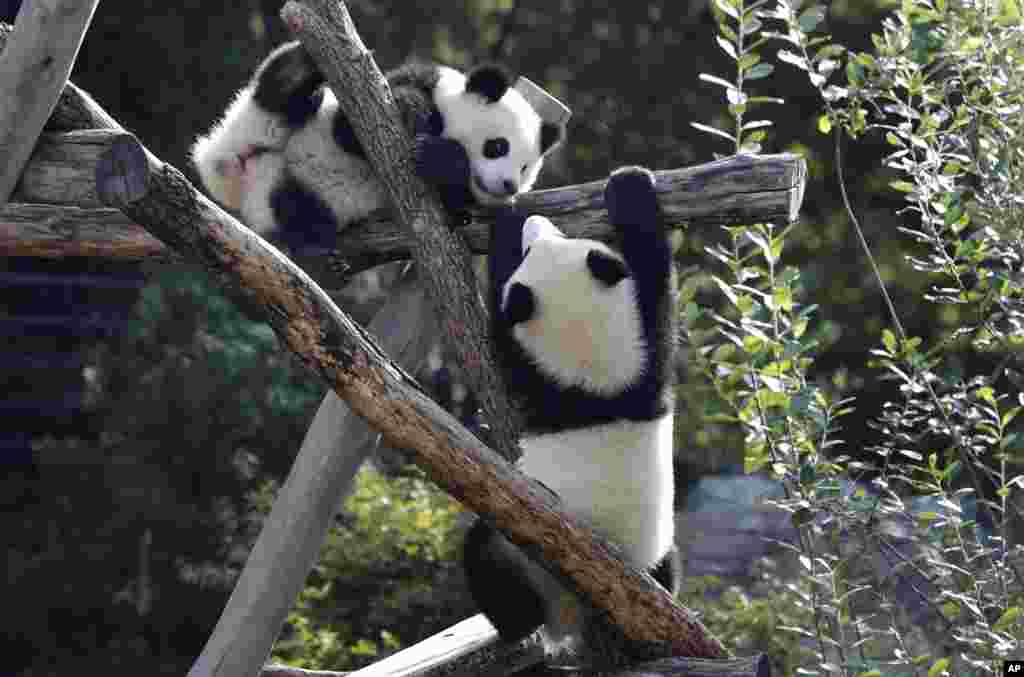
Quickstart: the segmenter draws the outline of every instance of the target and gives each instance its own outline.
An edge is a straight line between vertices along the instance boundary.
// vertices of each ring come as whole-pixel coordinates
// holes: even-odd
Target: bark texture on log
[[[617,547],[591,531],[584,523],[560,511],[558,498],[486,447],[424,393],[414,379],[387,358],[370,335],[338,309],[304,272],[192,188],[181,173],[150,155],[133,136],[126,134],[97,167],[98,195],[107,203],[117,206],[185,256],[206,266],[218,279],[238,285],[267,310],[268,320],[283,342],[328,383],[361,416],[382,432],[388,445],[416,451],[416,461],[439,486],[487,519],[530,555],[603,610],[628,640],[647,653],[713,658],[728,656],[721,644],[647,575],[624,564]]]
[[[60,258],[67,256],[99,256],[113,259],[144,260],[160,264],[180,261],[176,255],[120,213],[96,206],[93,162],[118,136],[118,132],[93,130],[68,134],[44,134],[38,143],[12,203],[0,206],[0,255]],[[806,170],[805,160],[793,154],[761,156],[740,156],[687,168],[655,172],[660,201],[669,219],[668,227],[733,222],[791,221],[799,210]],[[336,252],[326,256],[291,256],[322,285],[332,290],[342,287],[352,275],[382,263],[409,258],[417,243],[413,235],[399,226],[388,212],[383,211],[339,231]],[[519,204],[527,211],[552,218],[568,236],[612,240],[603,204],[604,180],[528,193],[519,197]],[[493,212],[478,208],[472,222],[458,230],[473,253],[486,253]],[[106,114],[100,107],[90,108],[87,97],[65,107],[74,110],[85,104],[83,120],[98,120]],[[65,210],[53,204],[76,204]]]
[[[229,600],[211,636],[189,672],[189,677],[230,677],[256,674],[264,663],[286,617],[316,560],[340,500],[347,495],[356,472],[375,446],[378,433],[352,412],[336,393],[329,390],[317,412],[285,483],[281,487]],[[414,371],[425,358],[428,349],[426,337],[433,335],[422,288],[412,272],[399,283],[367,328],[374,335],[380,337],[382,348],[404,367]]]
[[[518,459],[518,414],[511,403],[494,364],[483,295],[471,265],[470,253],[463,240],[448,228],[448,218],[436,193],[414,172],[412,139],[406,133],[386,80],[360,38],[344,3],[333,0],[311,0],[286,3],[280,14],[320,67],[387,193],[397,221],[415,237],[412,255],[440,321],[443,336],[456,358],[454,366],[462,381],[477,396],[492,444],[508,461]]]

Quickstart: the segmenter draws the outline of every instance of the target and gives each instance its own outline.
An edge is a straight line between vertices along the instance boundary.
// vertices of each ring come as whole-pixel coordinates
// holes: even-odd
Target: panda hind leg
[[[674,544],[667,554],[649,572],[652,577],[663,587],[674,596],[679,592],[683,575],[681,558],[677,547]]]
[[[311,254],[321,251],[330,251],[336,249],[337,237],[337,220],[329,207],[323,200],[300,184],[293,176],[289,175],[270,193],[270,205],[277,228],[277,236],[293,251]]]
[[[498,631],[502,640],[512,642],[526,637],[544,623],[546,612],[544,600],[528,579],[524,566],[525,556],[514,551],[512,546],[495,530],[479,519],[467,533],[463,548],[464,568],[471,593],[477,605]]]

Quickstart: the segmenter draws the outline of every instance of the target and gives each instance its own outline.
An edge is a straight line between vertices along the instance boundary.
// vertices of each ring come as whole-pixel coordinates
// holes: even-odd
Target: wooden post
[[[7,202],[30,154],[66,83],[78,51],[99,0],[39,0],[22,4],[13,31],[0,55],[0,79],[5,95],[0,98],[0,178],[0,204]]]

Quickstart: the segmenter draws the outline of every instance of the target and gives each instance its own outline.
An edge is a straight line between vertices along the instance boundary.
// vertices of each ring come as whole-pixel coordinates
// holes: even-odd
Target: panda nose
[[[507,321],[512,325],[528,321],[533,317],[535,310],[535,305],[533,294],[529,288],[520,283],[516,282],[509,288],[505,303],[504,311]]]
[[[515,195],[518,191],[518,185],[515,181],[511,180],[504,180],[502,185],[503,185],[504,192],[508,195]]]

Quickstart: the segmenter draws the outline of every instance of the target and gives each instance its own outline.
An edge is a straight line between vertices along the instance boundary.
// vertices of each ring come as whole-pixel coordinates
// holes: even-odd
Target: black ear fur
[[[542,123],[540,131],[540,150],[542,155],[544,154],[563,139],[565,131],[564,126],[546,121]]]
[[[587,265],[594,277],[610,287],[615,285],[623,279],[628,276],[628,270],[624,262],[613,256],[604,253],[595,249],[588,252],[586,260]]]
[[[466,84],[466,92],[476,94],[482,97],[489,103],[495,103],[502,98],[511,85],[513,79],[506,69],[496,64],[488,64],[477,67],[469,74]]]

